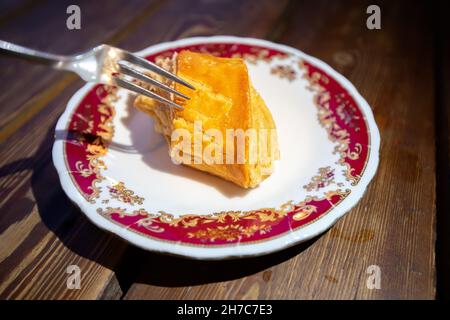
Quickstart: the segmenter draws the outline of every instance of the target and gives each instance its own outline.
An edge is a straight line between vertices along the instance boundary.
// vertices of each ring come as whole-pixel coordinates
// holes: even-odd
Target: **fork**
[[[153,63],[132,53],[109,45],[103,44],[93,48],[83,53],[71,56],[58,55],[35,50],[14,44],[6,41],[0,40],[0,52],[53,67],[54,69],[71,71],[77,73],[85,82],[93,82],[121,87],[139,94],[142,94],[163,103],[181,110],[183,110],[182,106],[151,91],[130,80],[131,77],[186,99],[190,98],[171,87],[152,78],[138,69],[149,70],[157,74],[194,90],[196,89],[187,82]]]

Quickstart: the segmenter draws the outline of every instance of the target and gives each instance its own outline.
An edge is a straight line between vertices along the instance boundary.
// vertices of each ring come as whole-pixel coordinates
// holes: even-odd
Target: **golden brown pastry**
[[[196,91],[175,83],[176,90],[189,96],[190,101],[171,96],[185,110],[175,110],[144,96],[138,96],[135,101],[136,107],[152,116],[155,120],[155,129],[164,135],[168,143],[172,159],[192,167],[221,177],[245,188],[255,187],[273,172],[274,162],[279,156],[276,127],[270,112],[263,100],[251,84],[245,62],[239,58],[220,58],[209,55],[186,51],[182,51],[171,59],[162,60],[162,65],[194,86]],[[190,133],[190,142],[183,133]]]

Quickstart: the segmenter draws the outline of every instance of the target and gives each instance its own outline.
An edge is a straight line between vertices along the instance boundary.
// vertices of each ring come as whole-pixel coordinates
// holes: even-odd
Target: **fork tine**
[[[151,84],[158,87],[177,95],[185,99],[190,99],[189,97],[160,82],[159,82],[152,78],[138,71],[123,63],[124,62],[123,60],[118,62],[120,72],[127,75]]]
[[[114,83],[118,86],[132,91],[141,94],[145,95],[160,102],[165,103],[176,108],[180,110],[184,110],[185,109],[181,106],[172,101],[158,95],[133,83],[129,81],[125,80],[121,78],[114,74],[113,79]]]
[[[155,64],[147,60],[137,56],[128,52],[125,52],[123,56],[125,59],[132,63],[150,70],[156,73],[185,86],[191,89],[196,90],[193,86],[182,79],[176,76]]]

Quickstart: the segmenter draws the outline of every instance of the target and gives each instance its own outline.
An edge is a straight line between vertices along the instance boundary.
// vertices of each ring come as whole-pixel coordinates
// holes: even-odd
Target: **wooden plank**
[[[433,299],[435,295],[434,233],[435,219],[434,109],[432,36],[430,6],[423,2],[385,1],[380,4],[382,13],[382,30],[370,31],[366,28],[366,11],[369,1],[338,2],[334,1],[295,2],[271,36],[281,42],[301,49],[329,63],[353,82],[372,107],[381,133],[381,159],[377,174],[360,203],[323,236],[281,252],[262,257],[242,260],[214,262],[191,261],[178,258],[147,254],[137,249],[128,267],[134,271],[139,264],[141,272],[124,298],[131,299],[382,299]],[[375,264],[381,268],[381,290],[370,290],[367,286],[367,268]]]
[[[58,298],[83,298],[88,299],[100,297],[111,281],[118,282],[114,275],[114,268],[118,263],[126,247],[124,243],[93,227],[67,198],[60,187],[58,178],[51,162],[51,143],[53,139],[53,129],[49,126],[41,126],[37,122],[31,132],[35,132],[34,137],[24,139],[25,144],[19,143],[15,149],[13,140],[7,142],[4,150],[11,152],[14,160],[2,167],[1,188],[6,195],[2,202],[2,215],[0,219],[0,240],[3,244],[0,256],[0,297],[5,298],[47,299]],[[73,264],[79,266],[82,273],[81,290],[69,290],[66,286],[67,277],[66,268]],[[54,123],[69,94],[75,90],[77,85],[72,85],[70,89],[49,105],[47,116]],[[117,290],[114,294],[108,293],[118,299],[123,292]],[[109,254],[112,248],[114,248],[114,254]],[[23,153],[27,155],[21,159]],[[103,264],[96,263],[101,260]]]
[[[189,1],[178,0],[168,3],[155,17],[147,21],[146,25],[135,32],[128,37],[130,45],[127,45],[127,49],[134,51],[140,50],[152,44],[182,38],[198,36],[225,35],[235,35],[247,37],[260,37],[271,29],[275,21],[281,18],[281,14],[288,3],[288,0],[281,0],[275,2],[266,0],[260,1],[253,1],[249,0],[241,1],[232,0],[212,1],[205,0]],[[165,32],[156,32],[153,30],[165,30]]]
[[[117,298],[127,286],[130,269],[121,267],[122,259],[128,245],[124,242],[94,227],[67,199],[60,187],[50,156],[50,151],[53,141],[53,128],[56,120],[65,107],[66,102],[80,85],[80,81],[66,81],[68,83],[46,100],[40,94],[36,103],[41,103],[42,107],[28,119],[26,123],[18,127],[2,145],[2,155],[0,159],[0,204],[2,211],[0,218],[0,240],[3,244],[0,253],[0,298],[44,298],[48,299],[87,298]],[[271,1],[261,1],[257,7],[253,1],[239,2],[237,6],[230,7],[231,1],[212,3],[208,1],[191,1],[187,6],[185,1],[174,1],[162,5],[155,11],[141,16],[139,23],[129,22],[117,32],[114,38],[117,45],[130,50],[136,50],[153,43],[178,37],[186,32],[192,35],[206,32],[202,26],[206,25],[210,33],[232,33],[240,29],[239,23],[260,28],[267,28],[280,13],[286,1],[280,1],[275,4]],[[83,275],[81,290],[67,290],[66,285],[66,266],[73,263],[79,265]],[[244,21],[236,22],[236,13],[245,10],[253,9],[254,14]],[[197,18],[196,13],[199,9],[210,13],[205,21]],[[261,16],[269,17],[268,21],[260,21]],[[247,30],[257,33],[250,26]],[[65,78],[60,76],[59,82]]]
[[[435,7],[434,18],[435,23],[436,59],[435,66],[436,82],[436,115],[437,135],[436,140],[437,152],[436,156],[437,168],[437,193],[436,198],[437,208],[437,218],[436,227],[437,231],[436,252],[437,284],[437,297],[440,299],[450,299],[450,276],[448,270],[450,270],[450,218],[449,214],[450,206],[450,199],[448,196],[450,192],[450,29],[446,26],[447,22],[446,14],[450,9],[450,3],[447,1],[439,1]]]
[[[140,15],[148,16],[148,11],[152,11],[160,1],[156,0],[147,3],[137,0],[102,3],[98,1],[80,1],[78,4],[81,10],[82,24],[80,30],[69,30],[66,26],[66,9],[72,2],[68,0],[54,2],[46,2],[24,13],[15,19],[4,24],[0,30],[0,38],[15,43],[46,51],[63,54],[73,54],[90,48],[97,45],[103,41],[116,42],[122,37],[118,30],[128,23],[134,24]],[[2,107],[0,111],[0,143],[8,138],[15,130],[26,122],[46,104],[29,99],[36,96],[47,102],[62,90],[60,89],[75,81],[75,76],[63,78],[63,74],[47,67],[2,57],[0,64],[2,71],[0,75],[0,83],[8,84],[8,90],[0,90],[0,103]]]
[[[39,1],[29,0],[3,0],[0,4],[0,28],[8,22],[15,19],[21,15],[22,15],[28,11],[32,10],[35,6],[43,4]]]

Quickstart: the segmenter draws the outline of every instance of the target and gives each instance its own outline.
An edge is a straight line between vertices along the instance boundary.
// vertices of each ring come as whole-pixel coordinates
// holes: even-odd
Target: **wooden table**
[[[294,1],[279,0],[245,1],[178,1],[140,0],[96,1],[51,1],[5,0],[0,3],[0,38],[35,48],[61,53],[78,52],[100,43],[108,43],[134,51],[159,42],[190,36],[224,34],[263,38],[292,46],[326,61],[352,81],[372,107],[381,133],[381,156],[378,172],[360,203],[325,234],[308,242],[274,254],[257,258],[219,262],[192,261],[145,252],[93,226],[63,193],[51,159],[54,127],[68,100],[83,83],[75,76],[51,70],[0,56],[0,146],[0,297],[11,299],[382,299],[432,299],[449,295],[449,270],[449,235],[448,201],[449,157],[448,139],[449,115],[449,93],[448,34],[444,25],[443,8],[425,2],[399,1],[381,1],[382,30],[368,30],[366,9],[373,1],[336,1],[332,0]],[[66,8],[73,3],[80,5],[82,16],[82,30],[68,30]],[[81,289],[67,290],[67,265],[77,264],[82,270]],[[381,271],[381,290],[371,290],[366,287],[369,265],[378,265]]]

